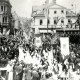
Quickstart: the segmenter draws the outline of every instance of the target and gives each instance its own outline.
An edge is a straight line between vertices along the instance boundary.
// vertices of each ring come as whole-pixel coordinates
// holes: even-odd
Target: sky
[[[12,6],[12,10],[16,12],[18,16],[23,17],[31,18],[29,17],[31,17],[32,7],[33,6],[37,5],[41,5],[45,3],[46,0],[9,0]],[[69,9],[72,9],[71,5],[73,4],[74,10],[76,10],[78,13],[80,11],[79,6],[80,8],[80,0],[56,0],[57,4],[58,4],[65,7]],[[52,0],[49,0],[50,3]]]

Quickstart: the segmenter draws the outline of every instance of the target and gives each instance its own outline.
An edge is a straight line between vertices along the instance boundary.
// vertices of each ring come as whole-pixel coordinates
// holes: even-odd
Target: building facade
[[[15,11],[12,11],[12,15],[13,19],[12,18],[12,23],[14,30],[14,34],[15,36],[17,32],[19,32],[21,25],[20,18]]]
[[[56,31],[58,30],[58,32],[62,30],[67,30],[70,29],[68,30],[72,29],[71,30],[75,29],[75,25],[74,23],[76,22],[77,18],[76,14],[69,9],[66,8],[56,3],[56,0],[52,0],[52,1],[50,4],[48,0],[47,0],[45,4],[40,6],[33,6],[32,11],[33,22],[33,26],[32,27],[35,33],[48,33],[46,32],[51,33],[52,33],[53,30],[57,30]],[[76,29],[80,29],[78,27]]]
[[[6,30],[11,28],[11,17],[12,19],[11,9],[12,7],[9,1],[10,0],[0,0],[0,31],[2,34],[6,34],[5,33]]]

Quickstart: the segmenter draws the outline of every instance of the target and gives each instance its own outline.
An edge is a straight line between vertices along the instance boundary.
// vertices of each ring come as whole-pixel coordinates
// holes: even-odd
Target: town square
[[[80,4],[79,0],[34,0],[0,0],[0,80],[80,80],[80,9],[79,11]]]

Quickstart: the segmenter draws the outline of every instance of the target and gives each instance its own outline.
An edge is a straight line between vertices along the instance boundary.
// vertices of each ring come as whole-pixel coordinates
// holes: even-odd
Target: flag
[[[18,56],[19,61],[23,61],[22,60],[24,61],[24,55],[23,48],[21,47],[19,47],[19,58]]]
[[[36,47],[40,47],[42,44],[41,37],[36,37],[35,39],[35,43]]]
[[[53,33],[51,41],[51,44],[57,44],[58,42],[59,36],[57,34]]]
[[[28,41],[29,36],[27,35],[25,31],[23,33],[24,38],[25,36],[26,41]]]
[[[61,49],[61,53],[64,57],[65,56],[69,55],[69,38],[67,37],[61,37],[60,39]]]
[[[7,34],[6,33],[6,28],[3,28],[3,35]]]
[[[10,31],[10,28],[6,33],[6,35],[9,35]]]
[[[1,31],[0,34],[1,35],[2,35]]]

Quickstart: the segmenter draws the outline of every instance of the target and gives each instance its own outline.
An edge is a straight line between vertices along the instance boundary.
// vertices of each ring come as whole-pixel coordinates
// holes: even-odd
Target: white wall
[[[47,19],[44,17],[36,17],[34,23],[34,25],[39,25],[39,26],[45,25],[47,25]],[[43,24],[41,25],[40,24],[40,19],[44,20],[43,21]]]
[[[62,24],[62,27],[66,27],[66,26],[68,23],[68,19],[71,18],[73,24],[76,20],[76,18],[72,17],[73,18],[69,17],[70,18],[66,17],[66,11],[68,10],[60,8],[55,9],[57,8],[50,8],[49,11],[49,17],[48,15],[50,22],[50,23],[48,27],[50,28],[54,27],[53,28],[55,27],[54,22],[55,18],[59,17],[57,18],[60,19],[56,27],[57,28],[61,28],[61,26]],[[39,28],[47,28],[47,18],[43,17],[35,17],[34,22],[34,26],[32,27]],[[43,21],[43,23],[44,24],[40,25],[40,19],[44,20]],[[62,18],[64,20],[64,24],[61,23]],[[55,15],[54,11],[58,11],[57,12]],[[63,14],[61,11],[62,9],[64,12]]]

